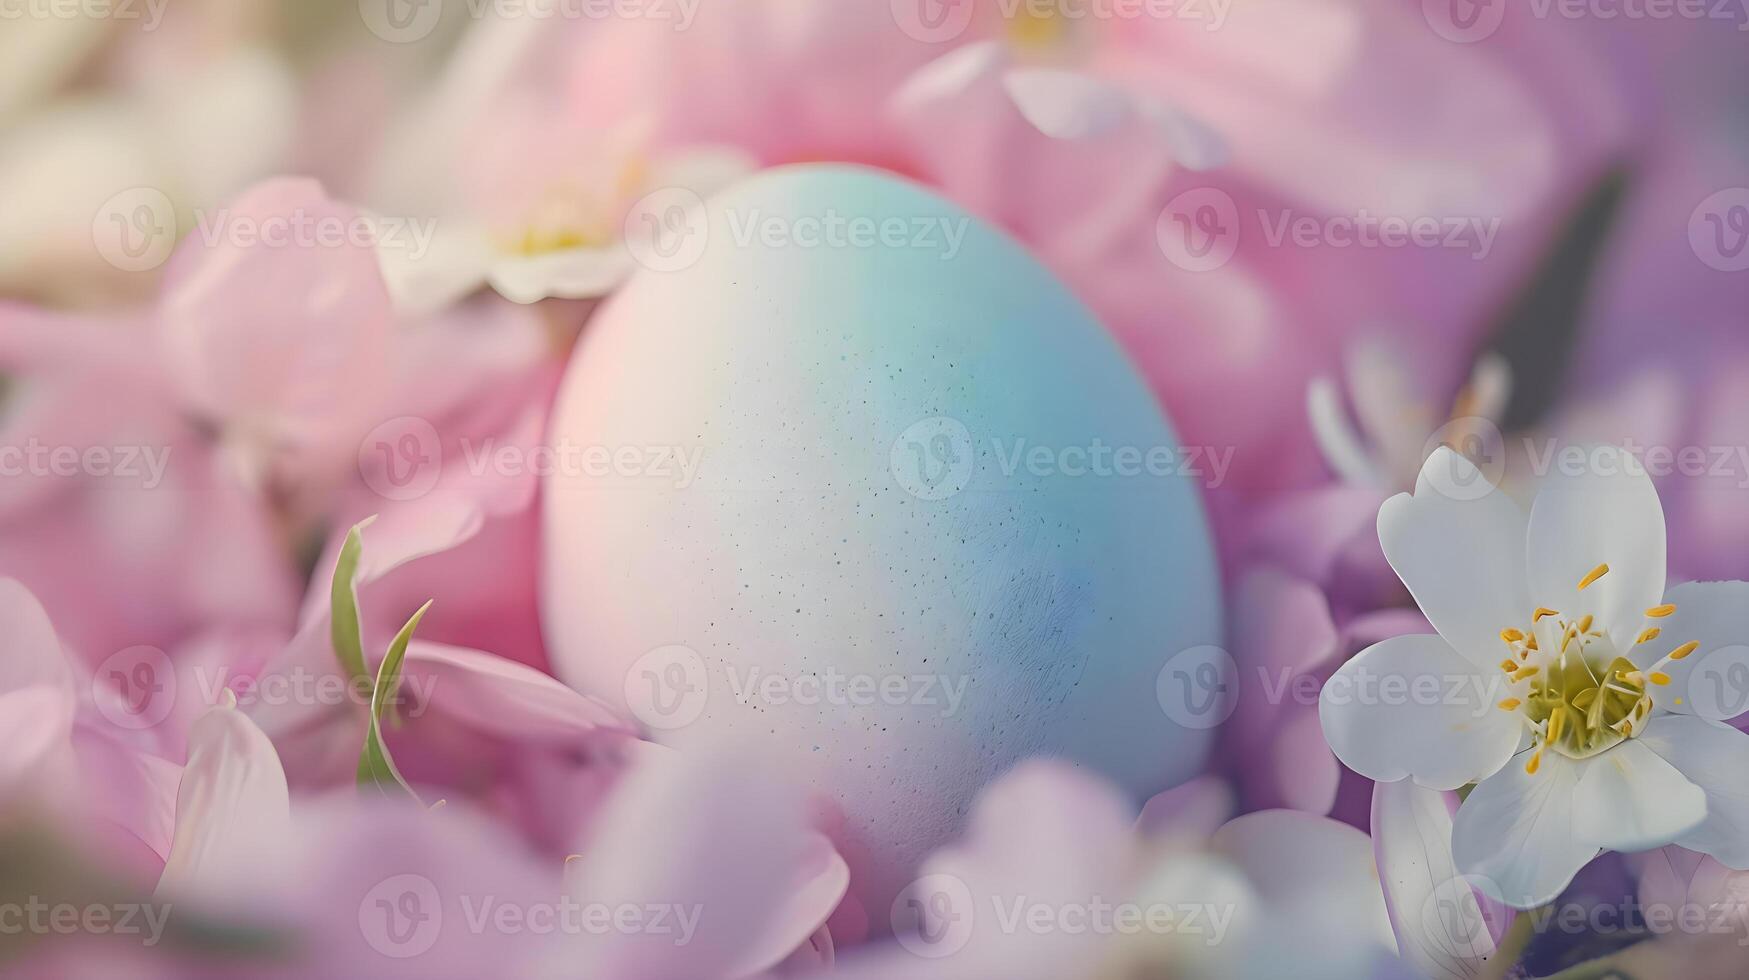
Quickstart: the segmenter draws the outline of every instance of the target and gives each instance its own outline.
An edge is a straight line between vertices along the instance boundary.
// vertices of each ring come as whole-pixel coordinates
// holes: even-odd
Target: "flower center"
[[[620,230],[614,217],[632,201],[648,180],[648,164],[640,157],[631,157],[621,162],[606,184],[583,181],[562,181],[547,188],[509,224],[493,236],[499,249],[504,254],[532,257],[579,249],[597,249],[613,246]]]
[[[1068,37],[1072,26],[1065,17],[1053,10],[1044,9],[1034,10],[1028,5],[1022,5],[1009,20],[1006,31],[1009,42],[1016,48],[1029,53],[1045,53],[1063,43]]]
[[[1545,749],[1577,760],[1596,755],[1644,731],[1654,706],[1649,687],[1669,685],[1671,678],[1658,667],[1690,655],[1699,644],[1691,643],[1678,647],[1651,669],[1642,672],[1624,653],[1624,646],[1588,614],[1570,617],[1555,609],[1537,608],[1527,629],[1507,628],[1500,635],[1511,654],[1499,664],[1507,677],[1511,695],[1499,703],[1499,709],[1518,713],[1532,735],[1534,750],[1526,764],[1526,772],[1537,773]],[[1581,592],[1609,573],[1608,565],[1599,565],[1578,584]],[[1633,647],[1657,640],[1662,629],[1649,625],[1633,640]],[[1676,610],[1668,605],[1647,610],[1648,621],[1663,619]]]

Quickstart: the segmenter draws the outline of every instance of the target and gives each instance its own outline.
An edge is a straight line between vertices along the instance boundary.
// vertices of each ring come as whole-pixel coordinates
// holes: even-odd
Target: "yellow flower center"
[[[1069,38],[1072,27],[1071,23],[1052,6],[1021,4],[1009,21],[1006,27],[1007,40],[1017,50],[1027,53],[1040,53],[1047,52],[1062,44]]]
[[[1596,755],[1644,731],[1653,709],[1650,687],[1668,685],[1672,679],[1659,668],[1690,655],[1700,644],[1691,641],[1675,648],[1650,670],[1638,670],[1607,630],[1599,628],[1591,614],[1568,619],[1558,610],[1540,607],[1533,612],[1528,629],[1506,628],[1500,635],[1510,654],[1500,665],[1512,691],[1497,707],[1519,714],[1532,735],[1534,749],[1526,764],[1527,773],[1537,773],[1546,749],[1577,760]],[[1647,625],[1635,638],[1633,646],[1652,643],[1663,633],[1660,627]],[[1578,583],[1582,592],[1610,572],[1606,563],[1595,568]],[[1675,606],[1663,605],[1646,610],[1648,620],[1664,619],[1675,611]]]
[[[603,187],[582,183],[565,183],[549,188],[522,219],[494,235],[498,249],[504,254],[532,257],[577,249],[598,249],[612,246],[620,233],[616,215],[648,181],[648,164],[642,157],[632,156],[623,161],[609,186]]]

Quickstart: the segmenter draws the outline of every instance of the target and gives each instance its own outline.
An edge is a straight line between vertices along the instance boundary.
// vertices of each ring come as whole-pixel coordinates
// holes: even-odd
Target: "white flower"
[[[1438,440],[1472,456],[1498,451],[1499,433],[1491,421],[1503,416],[1512,389],[1511,367],[1496,353],[1480,357],[1454,403],[1444,412],[1423,395],[1424,386],[1406,354],[1377,342],[1359,344],[1346,353],[1343,366],[1352,419],[1344,407],[1343,386],[1330,377],[1315,377],[1307,389],[1307,411],[1313,436],[1329,467],[1347,485],[1390,491],[1411,485],[1427,454],[1430,442]],[[1473,452],[1465,443],[1474,440]]]
[[[1749,863],[1749,737],[1694,713],[1687,676],[1705,657],[1749,638],[1749,583],[1684,584],[1665,593],[1666,527],[1657,495],[1643,467],[1623,450],[1604,447],[1589,453],[1583,474],[1560,472],[1545,482],[1528,516],[1457,453],[1441,448],[1424,463],[1413,494],[1399,494],[1380,508],[1379,529],[1384,553],[1439,635],[1395,637],[1365,650],[1338,670],[1321,695],[1320,716],[1326,737],[1343,763],[1382,783],[1407,778],[1432,789],[1451,789],[1478,782],[1454,818],[1453,851],[1459,867],[1510,904],[1524,909],[1554,899],[1581,867],[1603,849],[1631,852],[1677,843],[1741,870]]]
[[[385,221],[385,228],[409,227],[379,236],[378,249],[384,275],[398,308],[411,315],[434,314],[486,285],[513,303],[531,304],[547,298],[586,299],[607,295],[639,266],[633,246],[645,243],[639,204],[676,195],[694,209],[706,198],[757,167],[754,158],[733,147],[710,145],[669,148],[657,145],[650,120],[639,116],[603,130],[581,123],[558,86],[539,69],[554,67],[565,50],[564,35],[554,33],[545,17],[484,19],[467,35],[427,97],[393,126],[374,165],[368,198],[375,209],[402,220]],[[665,205],[652,217],[673,220]]]

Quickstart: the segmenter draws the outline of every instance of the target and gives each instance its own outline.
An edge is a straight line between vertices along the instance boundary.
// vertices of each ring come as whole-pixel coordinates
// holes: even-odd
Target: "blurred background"
[[[537,604],[539,526],[533,480],[486,484],[448,466],[411,494],[401,468],[489,438],[538,443],[566,359],[605,298],[662,250],[667,210],[769,166],[837,160],[918,181],[1010,233],[1066,283],[1120,342],[1188,445],[1231,462],[1202,478],[1239,664],[1294,661],[1323,676],[1370,640],[1426,626],[1382,560],[1373,527],[1380,501],[1410,486],[1430,447],[1450,444],[1520,493],[1567,447],[1626,442],[1657,477],[1671,533],[1671,579],[1749,579],[1749,0],[0,0],[0,465],[57,479],[0,481],[0,575],[19,579],[42,602],[72,658],[92,668],[144,648],[176,662],[264,663],[310,615],[352,522],[379,512],[410,553],[437,557],[368,582],[366,645],[379,650],[425,597],[443,593],[420,635],[548,669]],[[1366,827],[1371,785],[1339,767],[1315,732],[1315,710],[1252,716],[1240,710],[1215,757],[1246,809],[1290,806]],[[516,798],[521,831],[557,853],[562,800]],[[437,751],[409,775],[454,782],[454,757]],[[483,773],[509,755],[452,734]],[[322,782],[280,744],[294,788]],[[91,455],[61,474],[52,451],[70,446]],[[502,804],[507,789],[468,782],[462,792]],[[518,793],[562,782],[524,771]]]

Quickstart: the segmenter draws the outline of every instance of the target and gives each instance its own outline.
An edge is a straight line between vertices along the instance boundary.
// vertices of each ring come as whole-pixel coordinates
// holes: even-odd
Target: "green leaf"
[[[419,623],[433,603],[429,601],[419,608],[397,634],[378,669],[367,718],[367,732],[357,771],[357,781],[361,787],[374,789],[386,796],[404,796],[417,800],[416,796],[396,768],[382,736],[381,721],[386,710],[393,702],[401,680],[401,669],[408,646]]]
[[[374,516],[362,521],[350,529],[343,544],[336,566],[331,586],[331,644],[338,659],[355,687],[360,687],[370,679],[363,652],[360,619],[354,582],[362,550],[361,531],[375,520]]]

